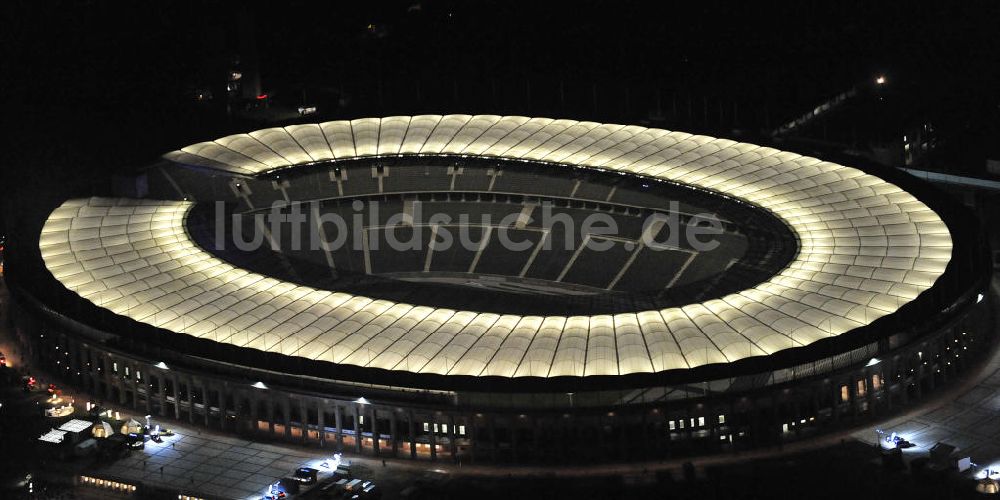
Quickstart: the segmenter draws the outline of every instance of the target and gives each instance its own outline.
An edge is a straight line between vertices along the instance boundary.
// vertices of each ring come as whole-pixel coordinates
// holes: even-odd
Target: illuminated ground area
[[[114,477],[122,481],[234,499],[258,500],[269,485],[301,466],[315,466],[320,459],[317,454],[224,436],[179,434],[165,439],[163,443],[147,442],[146,448],[99,470],[99,474],[105,477]]]
[[[991,470],[993,479],[1000,479],[1000,350],[994,350],[992,357],[987,361],[980,378],[950,398],[945,398],[941,405],[931,405],[927,410],[909,413],[880,424],[877,428],[886,433],[894,433],[916,445],[903,451],[907,461],[927,455],[929,449],[940,441],[957,447],[956,457],[971,457],[974,464],[980,465],[969,473],[977,477],[985,477],[985,470]],[[872,428],[855,434],[855,439],[874,444],[877,435]],[[993,289],[997,291],[996,280]]]

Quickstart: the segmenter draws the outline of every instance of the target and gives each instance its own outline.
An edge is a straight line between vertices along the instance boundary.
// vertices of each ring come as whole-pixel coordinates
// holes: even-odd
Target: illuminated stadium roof
[[[91,198],[68,201],[51,214],[42,231],[40,246],[46,266],[64,286],[99,306],[150,325],[234,345],[335,363],[435,374],[516,377],[615,375],[690,368],[769,354],[845,333],[893,312],[933,285],[951,260],[952,236],[937,214],[901,188],[854,168],[756,145],[656,129],[560,120],[461,115],[367,119],[269,129],[194,145],[166,156],[175,161],[246,175],[299,164],[376,155],[455,154],[550,162],[552,168],[589,167],[653,177],[698,187],[760,206],[783,220],[799,238],[799,252],[789,265],[769,280],[735,294],[681,307],[608,315],[566,317],[502,315],[405,304],[296,285],[234,267],[196,246],[186,231],[185,218],[193,205],[186,202]]]

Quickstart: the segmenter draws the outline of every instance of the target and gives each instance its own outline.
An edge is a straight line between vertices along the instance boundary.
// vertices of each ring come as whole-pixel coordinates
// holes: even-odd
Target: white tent
[[[92,433],[94,438],[105,438],[109,437],[115,433],[112,427],[107,421],[101,421],[94,425],[92,429]]]
[[[131,418],[121,426],[121,434],[138,434],[143,433],[144,429],[143,424]]]

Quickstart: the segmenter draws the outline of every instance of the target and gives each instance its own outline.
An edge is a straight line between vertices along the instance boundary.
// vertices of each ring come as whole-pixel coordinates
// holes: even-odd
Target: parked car
[[[308,485],[313,484],[317,481],[317,477],[318,469],[307,467],[300,467],[293,474],[292,478],[301,483]]]

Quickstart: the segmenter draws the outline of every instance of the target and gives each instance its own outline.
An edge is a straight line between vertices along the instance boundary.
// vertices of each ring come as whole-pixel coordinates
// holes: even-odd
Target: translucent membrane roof
[[[758,286],[717,299],[667,309],[594,316],[520,316],[434,308],[308,288],[236,268],[197,247],[185,230],[185,218],[192,205],[185,202],[90,198],[67,201],[48,217],[39,244],[48,270],[69,289],[102,308],[157,327],[235,345],[329,362],[412,372],[471,376],[534,377],[614,375],[688,368],[770,354],[848,332],[895,311],[933,285],[951,259],[952,240],[946,225],[931,209],[900,188],[857,169],[752,144],[641,127],[538,118],[452,115],[376,118],[269,129],[194,145],[166,155],[172,160],[244,174],[324,160],[399,154],[459,154],[551,162],[554,169],[572,165],[644,175],[707,189],[766,208],[785,222],[799,238],[800,250],[789,266]]]

